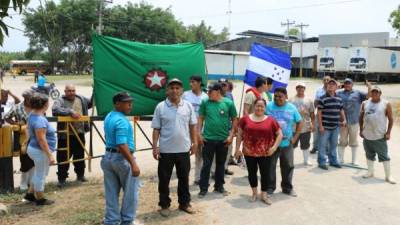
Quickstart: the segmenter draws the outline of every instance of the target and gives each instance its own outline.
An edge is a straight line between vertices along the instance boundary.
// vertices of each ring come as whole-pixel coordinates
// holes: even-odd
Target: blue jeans
[[[325,165],[326,163],[326,155],[328,155],[329,163],[331,165],[338,165],[339,163],[337,159],[337,150],[339,131],[339,127],[336,128],[331,130],[325,129],[324,133],[319,133],[319,137],[318,158],[318,164],[321,165]]]
[[[33,171],[33,175],[31,181],[31,185],[32,185],[35,192],[43,192],[44,190],[47,174],[48,176],[49,168],[49,159],[45,152],[43,150],[29,146],[28,145],[27,153],[29,157],[33,160],[34,164]]]
[[[106,199],[104,225],[119,225],[117,224],[126,225],[131,224],[135,220],[138,203],[138,198],[139,178],[132,176],[131,168],[129,162],[119,153],[106,152],[101,161],[101,165],[104,175],[105,199]],[[122,204],[121,210],[119,210],[119,194],[121,187],[123,191]]]

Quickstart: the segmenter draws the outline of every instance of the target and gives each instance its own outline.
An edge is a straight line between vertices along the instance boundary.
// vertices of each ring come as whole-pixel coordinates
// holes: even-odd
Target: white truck
[[[351,47],[349,49],[348,74],[353,77],[357,80],[361,79],[362,80],[368,79],[369,80],[374,80],[383,82],[395,80],[400,79],[400,51],[391,50],[379,48],[365,47]]]
[[[241,81],[244,77],[248,62],[249,52],[228,51],[220,50],[205,50],[206,66],[206,71],[208,75],[208,80],[216,80],[220,78],[223,78],[231,80],[240,79]]]
[[[344,48],[334,47],[327,47],[323,48],[319,48],[318,51],[318,57],[317,61],[318,63],[317,70],[320,75],[330,75],[336,77],[346,73],[347,69],[348,55],[348,49]]]

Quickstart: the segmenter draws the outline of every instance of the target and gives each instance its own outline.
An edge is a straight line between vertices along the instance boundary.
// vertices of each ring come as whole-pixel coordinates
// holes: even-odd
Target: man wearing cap
[[[345,115],[343,109],[343,103],[341,98],[336,95],[337,85],[336,80],[332,79],[328,81],[327,90],[325,95],[321,96],[318,102],[318,115],[319,139],[318,156],[318,160],[319,168],[326,170],[328,170],[328,166],[326,164],[326,152],[328,155],[329,165],[337,168],[341,168],[340,162],[337,159],[337,147],[339,131],[339,126],[346,126],[346,120]]]
[[[191,103],[196,114],[196,119],[199,115],[199,111],[200,105],[202,100],[208,98],[207,94],[202,91],[202,87],[204,86],[201,76],[194,75],[190,77],[190,82],[191,90],[185,91],[183,95],[182,99],[187,101]],[[197,185],[199,184],[201,167],[202,167],[202,145],[198,145],[198,150],[196,151],[195,158],[195,173],[194,177],[195,177],[194,183]]]
[[[27,124],[28,113],[29,114],[31,110],[30,105],[30,99],[33,94],[33,90],[25,90],[22,95],[24,99],[23,102],[18,103],[18,104],[13,106],[9,112],[5,115],[5,119],[7,123],[14,125],[21,125],[21,133],[14,133],[14,140],[18,140],[18,141],[23,139],[26,143],[22,143],[20,157],[21,169],[20,167],[21,175],[20,190],[23,191],[27,190],[33,175],[33,169],[34,164],[31,158],[27,155],[26,150],[26,146],[28,139],[28,132],[25,125]]]
[[[357,149],[358,145],[358,141],[357,139],[359,131],[359,119],[360,109],[362,102],[368,98],[369,93],[362,92],[358,90],[353,89],[353,82],[351,78],[346,78],[344,82],[344,89],[337,92],[337,96],[341,98],[343,102],[343,109],[347,120],[346,126],[340,127],[340,132],[338,150],[338,155],[340,163],[343,164],[344,162],[344,151],[347,145],[351,148],[352,154],[352,164],[356,166]],[[370,83],[366,80],[366,84],[369,90],[370,88]]]
[[[317,89],[314,100],[314,107],[316,108],[321,97],[322,96],[326,94],[326,93],[328,82],[331,78],[329,75],[323,77],[323,86]],[[313,134],[313,149],[309,152],[312,154],[316,153],[318,151],[319,137],[319,130],[318,126],[319,124],[317,120],[318,120],[318,116],[315,116],[315,120],[314,122],[315,126]]]
[[[64,91],[65,95],[53,102],[52,112],[53,116],[70,116],[75,119],[79,119],[82,115],[84,116],[88,115],[88,109],[92,108],[92,100],[80,95],[76,94],[75,86],[71,84],[66,84]],[[68,161],[71,157],[75,160],[82,159],[84,158],[84,148],[80,143],[81,140],[84,145],[85,143],[85,133],[89,131],[89,126],[87,122],[74,122],[72,124],[78,134],[78,138],[70,127],[69,136],[69,156],[66,150],[57,150],[57,163]],[[66,178],[68,177],[69,163],[61,165],[58,165],[58,186],[63,187],[66,183]],[[85,162],[83,159],[82,161],[74,162],[74,170],[77,176],[77,181],[84,182],[88,180],[84,177],[85,169]],[[58,148],[67,148],[67,134],[59,132],[58,135]],[[66,130],[66,123],[61,122],[57,124],[57,130],[59,131]],[[80,141],[78,139],[79,136]]]
[[[390,138],[391,132],[393,125],[393,116],[391,104],[386,100],[381,98],[382,91],[379,87],[375,86],[371,88],[370,94],[371,98],[363,102],[361,107],[359,120],[360,130],[360,135],[363,139],[363,144],[367,160],[368,172],[362,177],[366,178],[370,178],[374,176],[374,162],[377,154],[379,162],[383,162],[385,175],[385,179],[388,183],[395,184],[396,182],[391,175],[390,158],[388,154],[388,149],[387,142]]]
[[[267,101],[268,103],[268,97],[265,92],[268,91],[268,86],[266,77],[258,76],[255,81],[255,87],[250,88],[246,90],[246,93],[244,99],[243,112],[243,116],[254,112],[254,104],[256,99],[260,99],[261,98]]]
[[[105,202],[104,225],[122,224],[127,225],[133,224],[136,216],[136,212],[138,204],[138,194],[140,170],[134,156],[134,142],[133,129],[131,123],[126,117],[132,110],[132,97],[126,92],[119,92],[113,96],[114,110],[107,115],[104,121],[104,130],[106,142],[106,151],[101,161],[101,165],[104,175],[104,186]],[[123,190],[122,203],[121,209],[119,206],[119,194],[121,189]]]
[[[304,82],[298,82],[296,85],[296,90],[297,94],[291,98],[290,98],[289,102],[295,105],[301,116],[303,120],[303,125],[299,137],[295,143],[294,146],[295,149],[300,141],[300,148],[303,153],[304,165],[313,165],[309,161],[309,150],[310,146],[311,132],[314,131],[314,125],[315,117],[314,112],[315,110],[313,101],[309,98],[305,98],[305,91],[306,87]]]
[[[237,128],[237,111],[232,101],[227,98],[224,98],[222,94],[222,86],[218,83],[213,83],[208,88],[209,99],[202,101],[199,112],[198,126],[199,132],[203,131],[199,136],[199,143],[204,143],[203,152],[203,165],[200,177],[200,188],[199,197],[202,198],[207,194],[209,185],[210,169],[215,155],[216,160],[215,179],[214,192],[220,193],[225,196],[229,194],[224,188],[224,177],[225,161],[227,157],[228,147],[231,144]]]
[[[197,127],[196,129],[197,120],[196,113],[191,103],[181,98],[183,93],[183,83],[178,79],[174,78],[169,81],[167,85],[167,99],[159,103],[155,110],[151,126],[153,129],[153,156],[158,162],[158,171],[159,185],[158,183],[160,214],[167,218],[170,214],[169,208],[171,204],[171,200],[169,196],[169,185],[173,169],[175,165],[178,181],[178,186],[177,191],[178,195],[179,209],[192,215],[194,212],[190,203],[189,181],[190,163],[190,155],[195,154],[198,149],[197,138]]]

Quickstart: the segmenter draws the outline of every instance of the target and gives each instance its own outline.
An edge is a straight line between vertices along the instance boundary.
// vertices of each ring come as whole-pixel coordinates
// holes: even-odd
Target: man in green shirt
[[[215,180],[214,191],[222,194],[225,196],[229,194],[224,188],[224,172],[225,166],[224,166],[227,155],[229,145],[231,144],[237,128],[237,111],[232,101],[222,96],[222,86],[218,83],[214,83],[208,87],[208,92],[209,98],[202,101],[199,111],[198,128],[200,133],[203,129],[203,133],[199,135],[199,142],[204,143],[202,152],[203,158],[203,166],[201,170],[199,186],[200,186],[200,190],[199,197],[201,198],[207,195],[209,183],[210,171],[214,156],[215,154],[216,160]],[[204,123],[204,131],[203,128],[203,121]]]

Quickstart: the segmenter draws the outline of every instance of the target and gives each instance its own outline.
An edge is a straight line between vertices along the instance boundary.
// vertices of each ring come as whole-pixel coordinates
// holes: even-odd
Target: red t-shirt
[[[279,125],[273,117],[269,116],[265,119],[263,121],[255,122],[250,119],[249,115],[245,115],[247,116],[242,117],[239,122],[239,126],[242,130],[243,149],[243,153],[245,156],[260,157],[267,156],[271,155],[268,152],[273,145],[276,138],[276,132],[280,129]]]

